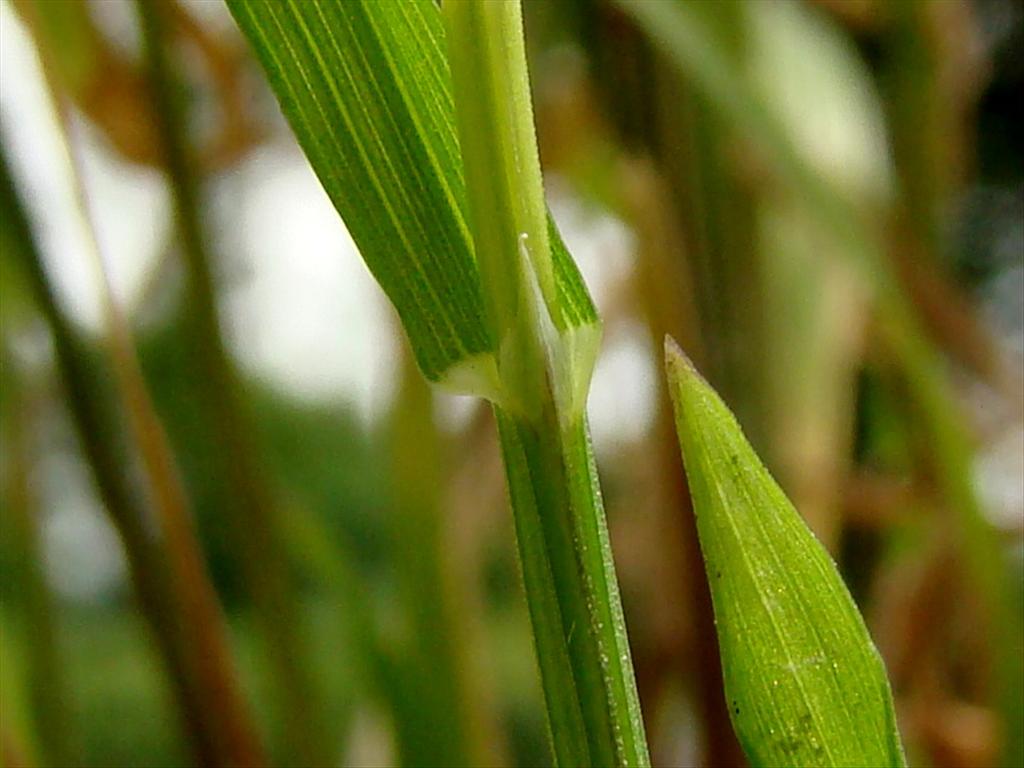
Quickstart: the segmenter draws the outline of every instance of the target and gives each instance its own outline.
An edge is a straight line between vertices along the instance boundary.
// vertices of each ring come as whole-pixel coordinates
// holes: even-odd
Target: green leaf
[[[833,562],[755,454],[730,411],[670,338],[666,340],[666,367],[676,415],[676,425],[693,500],[701,546],[712,595],[729,709],[736,733],[753,766],[905,766],[886,670],[860,615]]]
[[[495,405],[516,525],[518,543],[557,763],[566,766],[650,764],[584,408],[601,328],[592,301],[543,204],[539,168],[528,169],[527,155],[536,156],[518,4],[453,5],[446,10],[456,35],[447,51],[463,63],[459,105],[463,122],[462,146],[456,141],[454,103],[441,13],[432,0],[334,3],[228,0],[229,7],[259,56],[296,135],[366,261],[399,312],[421,369],[430,380],[488,397]],[[473,223],[464,178],[464,157],[470,171]],[[506,87],[517,95],[507,102],[501,97]]]
[[[836,236],[842,252],[875,292],[879,311],[879,333],[901,370],[924,430],[929,434],[936,481],[949,505],[976,595],[986,613],[994,648],[993,683],[1008,721],[1016,720],[1024,707],[1024,687],[1019,685],[1024,632],[1016,586],[997,532],[985,515],[973,479],[971,438],[943,360],[924,330],[887,257],[890,244],[883,239],[881,224],[890,218],[891,211],[866,212],[836,183],[819,172],[801,152],[790,130],[741,70],[711,43],[701,22],[698,3],[682,1],[613,0],[628,14],[726,123],[747,139],[797,202],[803,206],[823,230]],[[1020,754],[1024,747],[1018,740],[1008,746],[1007,756]]]
[[[227,0],[231,12],[254,47],[297,138],[370,269],[398,311],[422,372],[431,380],[500,401],[494,357],[496,333],[485,316],[479,274],[467,220],[467,208],[441,16],[433,1],[324,3],[299,0]],[[596,312],[576,267],[549,218],[554,278],[566,326],[574,327],[596,323]]]

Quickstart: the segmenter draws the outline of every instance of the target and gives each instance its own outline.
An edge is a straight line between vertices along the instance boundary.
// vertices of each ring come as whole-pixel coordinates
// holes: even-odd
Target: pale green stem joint
[[[446,0],[443,6],[457,125],[469,203],[471,226],[486,318],[491,325],[500,391],[495,403],[524,579],[548,713],[555,763],[563,766],[650,765],[603,508],[585,417],[586,395],[601,333],[597,317],[573,318],[556,290],[556,275],[535,136],[519,2],[508,0],[485,2]]]

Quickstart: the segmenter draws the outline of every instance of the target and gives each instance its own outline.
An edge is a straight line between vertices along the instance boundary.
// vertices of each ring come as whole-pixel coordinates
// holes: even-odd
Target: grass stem
[[[600,492],[583,408],[592,360],[580,359],[566,337],[573,332],[561,319],[535,136],[519,2],[468,3],[447,1],[443,6],[458,131],[469,201],[470,218],[487,314],[495,339],[502,400],[495,408],[514,515],[521,562],[557,765],[646,765],[649,760]]]

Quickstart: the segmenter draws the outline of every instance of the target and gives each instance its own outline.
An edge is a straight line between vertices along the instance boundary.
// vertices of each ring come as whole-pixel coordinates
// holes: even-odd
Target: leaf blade
[[[666,339],[666,367],[676,415],[676,425],[695,508],[699,537],[711,588],[730,715],[741,744],[754,765],[905,766],[885,669],[862,619],[833,562],[754,453],[731,413],[672,340]]]
[[[427,45],[440,39],[440,21],[420,4],[382,4],[372,11],[359,2],[344,5],[287,2],[230,2],[229,7],[261,58],[283,109],[332,202],[340,212],[371,271],[396,306],[426,375],[435,380],[456,361],[489,350],[477,286],[478,280],[462,210],[464,203],[461,179],[453,178],[451,163],[440,163],[436,158],[458,157],[453,135],[438,116],[451,111],[450,95],[436,83],[432,89],[446,104],[418,98],[397,86],[396,81],[427,82],[431,70],[421,65],[431,57],[407,42]],[[404,122],[423,126],[437,140],[426,142],[423,133],[406,133],[398,127]],[[398,42],[398,35],[412,23],[422,24],[423,35],[406,35],[406,43]],[[385,49],[407,50],[411,55],[385,57]],[[376,72],[372,61],[389,60],[389,67]],[[445,207],[432,202],[447,197],[456,203]],[[408,186],[421,190],[417,195],[403,195]],[[373,24],[374,14],[384,23]]]

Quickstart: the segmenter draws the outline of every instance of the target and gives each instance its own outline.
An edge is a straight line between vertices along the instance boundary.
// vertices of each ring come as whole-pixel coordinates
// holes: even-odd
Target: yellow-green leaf
[[[736,733],[753,766],[858,766],[862,768],[905,765],[890,689],[883,663],[852,598],[831,559],[753,451],[731,412],[670,338],[666,342],[666,368],[675,409],[677,430],[693,501],[702,552],[711,589],[728,705]]]

